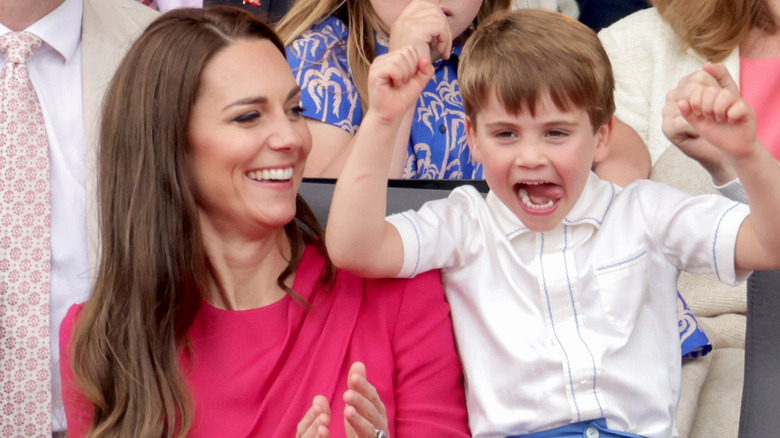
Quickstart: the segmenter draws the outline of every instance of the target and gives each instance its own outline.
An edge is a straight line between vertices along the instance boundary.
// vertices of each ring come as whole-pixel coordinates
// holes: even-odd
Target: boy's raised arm
[[[353,140],[352,150],[338,179],[333,197],[326,230],[326,243],[330,257],[336,266],[366,277],[387,277],[396,275],[400,271],[403,261],[403,248],[400,236],[393,226],[385,221],[387,183],[395,138],[405,113],[413,106],[433,73],[433,67],[428,59],[420,58],[412,47],[407,47],[376,58],[371,67],[368,78],[369,100],[368,109],[359,129]]]
[[[743,185],[750,205],[751,213],[740,229],[737,239],[735,262],[737,270],[760,270],[780,268],[780,233],[777,226],[777,219],[780,215],[780,185],[780,168],[774,158],[756,136],[756,119],[752,108],[734,92],[735,87],[724,86],[733,82],[724,66],[707,63],[703,69],[716,80],[717,84],[694,83],[689,97],[678,102],[680,113],[703,138],[723,152],[731,163]],[[695,74],[681,80],[697,82]]]

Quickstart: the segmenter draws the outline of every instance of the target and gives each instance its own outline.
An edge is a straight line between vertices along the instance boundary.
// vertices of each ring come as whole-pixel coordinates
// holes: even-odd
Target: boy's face
[[[611,130],[611,122],[601,127],[594,134],[587,111],[579,107],[564,112],[555,106],[547,92],[537,102],[534,118],[528,110],[515,115],[509,113],[494,92],[490,92],[487,104],[474,120],[467,120],[467,132],[470,150],[475,159],[483,164],[485,178],[491,189],[506,206],[530,229],[536,231],[548,231],[558,225],[571,210],[581,195],[593,162],[603,160],[608,153],[607,143]]]

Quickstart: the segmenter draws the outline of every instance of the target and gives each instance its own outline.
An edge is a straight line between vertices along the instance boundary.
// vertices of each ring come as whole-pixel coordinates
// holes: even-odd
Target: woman
[[[364,280],[333,269],[322,246],[321,231],[304,201],[296,195],[312,140],[299,105],[300,91],[285,60],[283,44],[265,24],[239,9],[219,7],[173,10],[152,23],[127,53],[105,98],[99,159],[99,187],[102,257],[91,300],[70,310],[61,330],[63,394],[70,436],[283,437],[304,436],[330,429],[330,436],[468,436],[460,365],[455,352],[448,312],[441,290],[432,301],[419,288],[442,288],[436,275],[405,282]]]

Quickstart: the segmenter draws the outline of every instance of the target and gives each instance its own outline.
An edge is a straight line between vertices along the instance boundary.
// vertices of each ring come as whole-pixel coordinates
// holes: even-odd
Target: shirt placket
[[[537,237],[537,261],[539,265],[539,287],[547,321],[548,332],[553,343],[559,347],[564,382],[573,420],[578,421],[595,418],[601,418],[603,414],[597,392],[597,364],[583,322],[581,307],[578,302],[577,267],[574,259],[571,255],[571,239],[569,227],[563,226],[549,232],[539,233]]]

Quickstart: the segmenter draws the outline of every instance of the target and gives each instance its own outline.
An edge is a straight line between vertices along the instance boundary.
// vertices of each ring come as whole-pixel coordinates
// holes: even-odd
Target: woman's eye
[[[302,116],[305,109],[300,105],[293,106],[295,107],[290,108],[289,113],[295,117],[295,118],[299,118]]]
[[[246,113],[239,116],[234,119],[235,122],[241,123],[245,123],[250,122],[260,117],[260,114],[255,111],[251,111],[253,112]]]

